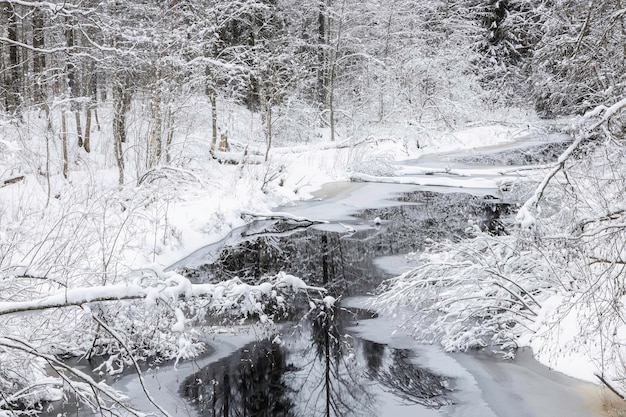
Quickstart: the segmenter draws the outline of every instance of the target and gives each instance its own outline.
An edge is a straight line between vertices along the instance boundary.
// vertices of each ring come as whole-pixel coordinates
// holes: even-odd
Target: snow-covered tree
[[[526,102],[528,97],[527,78],[529,74],[530,61],[533,56],[536,44],[542,39],[544,21],[551,9],[543,2],[523,0],[489,0],[476,2],[473,7],[476,16],[482,27],[482,35],[475,46],[478,53],[476,57],[475,65],[482,84],[493,93],[494,100],[509,103],[517,104]]]
[[[586,3],[582,8],[580,3],[565,1],[557,1],[548,9],[544,27],[545,34],[537,45],[530,76],[533,95],[538,111],[547,116],[572,113],[581,114],[601,104],[609,104],[624,93],[624,63],[625,11],[624,6],[620,0],[611,1],[593,1]]]
[[[622,372],[626,326],[624,319],[624,251],[626,240],[624,188],[626,175],[624,171],[623,115],[626,108],[626,100],[622,99],[609,106],[599,106],[577,122],[573,143],[546,172],[543,179],[517,214],[518,228],[505,236],[490,236],[482,233],[454,244],[436,245],[418,257],[419,267],[386,283],[378,300],[381,306],[408,319],[403,323],[424,338],[441,342],[449,351],[496,345],[512,355],[519,342],[530,345],[547,362],[563,360],[570,355],[579,355],[593,361],[602,382],[624,389]]]

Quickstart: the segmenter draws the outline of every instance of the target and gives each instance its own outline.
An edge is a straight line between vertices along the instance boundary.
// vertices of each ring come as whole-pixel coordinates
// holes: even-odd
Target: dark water
[[[391,391],[402,401],[434,408],[453,404],[453,380],[416,365],[411,351],[393,348],[357,337],[349,328],[359,322],[372,316],[372,312],[327,308],[310,313],[304,320],[286,326],[277,339],[269,339],[251,344],[190,376],[181,384],[180,394],[191,401],[202,416],[377,416],[375,390]],[[287,236],[279,232],[286,227],[279,222],[263,225],[265,231],[258,230],[238,243],[229,243],[216,252],[215,261],[184,273],[197,282],[212,282],[237,276],[250,283],[258,282],[266,275],[284,271],[300,277],[311,284],[326,286],[336,298],[372,292],[388,275],[376,268],[373,261],[378,257],[423,250],[431,242],[466,238],[478,229],[488,230],[495,234],[505,233],[511,206],[491,197],[478,197],[460,193],[443,194],[423,191],[403,195],[399,199],[402,205],[373,210],[363,210],[354,224],[372,224],[364,229],[341,232],[328,232],[312,226],[302,230],[292,230]]]
[[[390,348],[386,345],[352,336],[346,325],[354,325],[360,316],[364,319],[374,314],[365,310],[327,309],[285,333],[279,343],[268,339],[250,344],[231,355],[202,369],[184,380],[180,389],[181,396],[189,399],[202,416],[257,416],[261,417],[282,416],[375,416],[379,414],[375,398],[380,387],[392,391],[405,402],[435,408],[455,403],[451,396],[453,381],[417,366],[412,361],[413,353],[408,350]]]
[[[432,408],[454,404],[454,380],[416,365],[413,351],[394,348],[356,336],[349,328],[371,316],[371,312],[326,308],[309,314],[307,318],[285,328],[277,338],[253,343],[190,376],[181,384],[180,394],[191,402],[203,416],[375,416],[380,414],[375,405],[376,390],[392,392],[399,400]],[[291,229],[285,234],[285,226],[278,221],[255,228],[253,236],[247,235],[237,243],[232,241],[215,251],[212,261],[192,270],[183,270],[186,275],[199,282],[212,282],[236,276],[250,283],[258,282],[266,275],[284,271],[300,277],[311,284],[325,286],[335,298],[371,293],[388,275],[374,266],[375,258],[424,250],[431,242],[454,241],[469,237],[478,229],[495,234],[505,234],[515,205],[491,196],[476,196],[464,193],[440,193],[429,191],[418,191],[402,195],[395,204],[384,208],[363,210],[340,232],[330,232],[315,226]],[[460,164],[513,165],[553,161],[568,143],[559,143],[505,152],[494,152],[479,156],[464,156],[453,161]]]
[[[404,205],[372,210],[365,210],[359,214],[365,220],[379,218],[381,223],[365,229],[340,233],[321,230],[313,227],[283,235],[275,233],[284,227],[278,222],[265,226],[267,231],[257,231],[253,237],[248,236],[241,242],[225,246],[219,251],[214,262],[192,269],[184,269],[183,274],[197,282],[212,282],[237,277],[248,283],[258,283],[264,276],[283,271],[298,276],[313,285],[323,285],[335,296],[348,296],[365,294],[373,290],[387,276],[373,265],[374,258],[423,250],[430,242],[465,238],[477,228],[499,234],[506,232],[506,216],[511,212],[511,206],[489,197],[478,197],[460,193],[441,194],[425,191],[403,195],[400,200]]]
[[[561,135],[562,140],[550,143],[546,143],[528,147],[526,146],[504,152],[482,153],[478,155],[455,158],[455,162],[471,165],[505,165],[524,165],[549,163],[556,160],[565,150],[571,143],[571,138],[565,135]]]

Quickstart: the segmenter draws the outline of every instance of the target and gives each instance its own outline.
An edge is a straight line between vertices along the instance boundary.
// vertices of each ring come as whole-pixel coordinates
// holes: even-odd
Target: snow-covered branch
[[[533,216],[532,212],[536,211],[538,205],[552,179],[564,168],[566,163],[576,152],[579,148],[588,138],[589,134],[611,120],[611,118],[626,107],[626,98],[624,98],[609,107],[602,105],[598,106],[590,112],[586,113],[578,123],[578,127],[583,130],[583,133],[579,133],[572,144],[562,153],[555,164],[545,176],[536,188],[532,197],[527,200],[521,208],[517,219],[519,224],[533,224]],[[599,117],[599,119],[589,125],[591,119]]]
[[[0,315],[12,314],[17,313],[63,307],[76,306],[91,302],[138,299],[147,297],[147,288],[136,285],[109,285],[109,286],[77,288],[58,293],[45,297],[33,300],[17,302],[12,302],[8,301],[0,302]]]
[[[4,37],[0,37],[0,44],[4,43],[4,44],[16,46],[35,52],[41,53],[50,54],[61,52],[70,53],[81,49],[78,47],[71,47],[67,46],[46,48],[37,48],[27,44],[14,40]]]
[[[0,337],[0,347],[11,350],[17,351],[32,357],[43,360],[58,373],[58,378],[68,384],[74,395],[78,396],[84,404],[88,405],[94,412],[107,409],[113,410],[105,403],[109,401],[118,406],[126,412],[137,417],[142,417],[146,415],[127,405],[127,398],[121,393],[115,390],[106,384],[97,382],[89,375],[65,363],[57,358],[53,355],[41,352],[28,342],[24,340],[8,337]],[[56,380],[49,380],[48,385],[59,385],[59,379]],[[118,413],[110,413],[114,416]]]
[[[598,128],[603,124],[607,122],[616,114],[626,107],[626,97],[615,103],[609,107],[602,105],[598,106],[593,110],[584,115],[580,123],[581,124],[585,122],[591,118],[601,115],[600,119],[598,120],[585,130],[592,131]]]
[[[295,276],[280,273],[257,285],[246,284],[237,279],[211,284],[194,284],[179,274],[151,267],[135,272],[125,284],[72,288],[20,301],[0,301],[0,316],[3,320],[0,329],[0,361],[7,370],[20,369],[5,375],[0,368],[0,387],[9,386],[0,406],[0,410],[20,404],[35,404],[43,400],[60,400],[61,387],[69,388],[72,394],[95,411],[113,411],[116,407],[138,417],[144,415],[127,406],[123,395],[56,358],[58,352],[88,355],[106,355],[102,370],[112,374],[120,372],[128,366],[134,367],[142,383],[142,374],[138,361],[157,356],[165,360],[176,360],[192,358],[204,350],[191,324],[203,324],[213,316],[221,318],[258,319],[263,325],[272,324],[276,315],[292,310],[294,297],[304,292],[316,302],[323,303],[324,289],[308,285]],[[11,330],[17,322],[35,326],[40,315],[42,322],[49,322],[51,315],[71,318],[81,329],[81,335],[71,342],[59,341],[55,332],[64,331],[41,326],[40,333],[51,337],[40,336],[37,342],[22,340]],[[168,415],[166,411],[158,406],[156,398],[146,391],[146,396],[163,415]],[[50,378],[40,360],[56,371],[55,378]],[[58,286],[46,286],[43,279],[37,291]],[[40,381],[34,386],[31,379]],[[71,309],[78,305],[82,309]],[[17,359],[22,357],[23,365]]]
[[[221,310],[234,307],[238,302],[248,305],[243,311],[246,315],[253,312],[247,308],[255,305],[259,298],[266,296],[276,296],[281,293],[306,291],[325,292],[323,288],[308,285],[298,278],[287,274],[279,274],[273,282],[268,282],[257,285],[248,285],[236,279],[214,284],[193,284],[185,278],[177,274],[169,273],[167,279],[150,286],[146,286],[135,284],[124,284],[74,288],[36,299],[25,301],[6,301],[0,302],[0,316],[10,314],[74,306],[80,306],[87,303],[143,299],[150,304],[160,299],[169,301],[184,298],[198,297],[212,300],[205,306],[212,309]]]
[[[12,5],[16,5],[23,6],[31,8],[38,8],[47,9],[55,13],[59,13],[61,11],[74,10],[80,8],[73,4],[66,1],[62,2],[61,4],[52,2],[38,1],[12,0],[6,0],[6,2]]]
[[[546,287],[546,276],[551,281],[549,268],[541,257],[531,251],[517,249],[513,239],[494,238],[487,235],[480,235],[476,238],[453,245],[441,245],[419,256],[420,267],[386,282],[375,303],[389,314],[405,315],[409,320],[402,325],[408,327],[420,336],[440,341],[447,350],[463,350],[474,347],[494,344],[506,349],[516,346],[516,337],[531,325],[541,309],[541,300],[535,295]]]

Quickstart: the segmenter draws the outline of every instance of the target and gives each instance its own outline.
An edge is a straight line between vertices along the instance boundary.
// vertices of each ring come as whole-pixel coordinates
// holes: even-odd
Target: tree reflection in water
[[[387,349],[384,345],[364,340],[363,352],[366,354],[369,376],[391,390],[399,397],[407,401],[433,408],[437,408],[454,403],[448,395],[451,391],[449,379],[435,374],[427,370],[417,367],[411,363],[412,352],[404,349]]]
[[[308,320],[298,324],[295,331],[282,333],[283,346],[266,341],[251,345],[218,362],[208,366],[186,380],[181,389],[183,395],[193,401],[205,417],[251,416],[312,416],[337,417],[379,415],[376,405],[376,392],[390,391],[404,401],[429,407],[438,407],[453,403],[449,396],[450,383],[446,378],[416,366],[408,351],[394,349],[349,335],[345,327],[355,322],[349,313],[326,306],[309,313]],[[379,216],[384,225],[346,234],[326,232],[312,228],[285,236],[280,233],[281,229],[267,231],[221,250],[218,261],[197,271],[186,271],[191,278],[205,283],[235,276],[249,282],[259,281],[264,275],[283,271],[294,274],[311,284],[324,285],[334,296],[363,294],[372,289],[386,276],[372,264],[377,256],[395,255],[422,250],[429,241],[454,240],[465,237],[477,226],[496,234],[505,232],[501,214],[508,214],[509,207],[494,199],[456,193],[444,194],[421,191],[407,194],[400,199],[404,205],[364,211],[359,215],[364,218],[354,223],[366,223]]]
[[[289,377],[298,393],[297,401],[298,415],[305,416],[357,416],[372,415],[371,410],[373,405],[370,400],[373,396],[369,389],[365,375],[357,359],[354,340],[346,331],[345,327],[353,317],[353,313],[347,310],[326,306],[317,311],[302,335],[302,341],[293,348],[293,356],[297,363],[297,371]]]
[[[206,367],[184,380],[180,390],[182,396],[190,399],[196,405],[202,416],[215,417],[247,416],[254,417],[286,417],[295,416],[292,412],[294,405],[291,399],[290,390],[284,382],[284,374],[291,369],[286,360],[285,350],[277,344],[266,340],[251,344],[223,359]]]
[[[315,310],[309,321],[301,323],[281,337],[285,342],[282,346],[267,340],[249,345],[225,358],[204,368],[184,381],[180,393],[193,402],[203,417],[321,416],[325,417],[376,416],[381,413],[376,408],[377,393],[382,389],[393,392],[399,399],[412,403],[434,408],[453,403],[449,396],[451,383],[448,379],[416,366],[412,361],[409,351],[396,349],[348,335],[346,327],[354,324],[355,317],[367,318],[371,313],[364,310],[354,311],[326,307]]]
[[[373,259],[380,256],[394,255],[423,250],[428,241],[456,240],[466,237],[472,232],[473,225],[496,234],[505,233],[505,225],[502,219],[509,211],[509,206],[492,198],[478,197],[460,193],[444,194],[424,191],[406,194],[399,199],[404,205],[373,210],[365,210],[359,215],[363,218],[354,223],[368,223],[377,216],[383,220],[383,226],[345,234],[324,231],[313,228],[283,236],[272,229],[248,238],[238,244],[223,247],[217,261],[203,266],[197,270],[186,270],[186,275],[199,282],[213,282],[236,276],[249,283],[260,281],[265,274],[273,274],[282,271],[296,275],[311,284],[326,286],[334,296],[362,294],[370,291],[387,276],[373,266]],[[277,223],[278,232],[283,229]]]

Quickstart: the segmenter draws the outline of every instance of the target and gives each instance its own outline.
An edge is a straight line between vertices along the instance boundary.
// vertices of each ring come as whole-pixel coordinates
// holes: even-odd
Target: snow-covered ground
[[[136,138],[128,144],[126,186],[118,186],[109,127],[105,123],[107,114],[101,111],[102,130],[92,133],[92,152],[88,154],[70,142],[70,167],[68,181],[61,176],[62,157],[58,137],[49,137],[50,158],[47,163],[45,120],[34,113],[28,115],[24,125],[0,124],[0,181],[24,175],[25,179],[9,185],[0,184],[0,238],[27,244],[17,253],[28,254],[28,244],[38,240],[33,237],[56,233],[55,239],[73,237],[77,245],[85,245],[75,233],[85,233],[101,248],[89,258],[101,258],[113,255],[118,264],[134,270],[152,262],[166,267],[197,249],[221,238],[229,231],[244,224],[242,212],[267,213],[274,207],[309,198],[324,183],[349,180],[353,176],[396,174],[395,161],[445,151],[476,148],[520,139],[532,132],[526,127],[496,125],[469,128],[456,132],[430,132],[426,135],[410,126],[393,130],[394,137],[376,135],[303,145],[299,143],[272,148],[268,163],[235,165],[218,162],[210,157],[208,131],[200,113],[189,115],[188,126],[182,127],[175,137],[172,168],[158,167],[137,186],[137,182],[150,170],[141,166],[138,144],[142,138]],[[238,136],[231,141],[260,151],[264,145],[245,128],[249,120],[239,122]],[[69,217],[77,218],[70,223],[80,223],[80,231],[54,226]],[[48,193],[46,172],[50,173],[50,193]],[[28,265],[28,256],[20,264]]]

